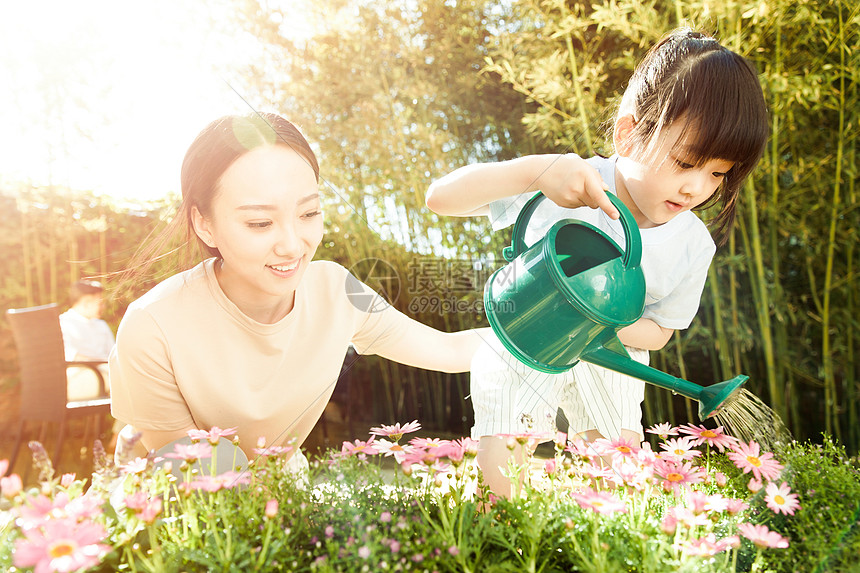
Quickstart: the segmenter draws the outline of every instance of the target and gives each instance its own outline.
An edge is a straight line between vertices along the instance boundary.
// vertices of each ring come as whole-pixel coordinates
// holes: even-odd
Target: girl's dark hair
[[[182,266],[186,267],[204,257],[221,257],[218,249],[210,247],[198,238],[192,225],[192,215],[194,206],[205,216],[210,214],[212,202],[218,193],[220,180],[225,171],[242,155],[258,147],[269,145],[281,145],[289,147],[306,160],[319,182],[319,166],[315,155],[306,139],[294,124],[280,116],[269,113],[256,113],[246,116],[226,116],[212,122],[202,130],[188,148],[181,169],[181,185],[182,199],[177,213],[166,227],[153,238],[148,238],[132,258],[126,270],[120,273],[120,288],[134,279],[142,277],[157,260],[197,242],[197,250],[186,249],[186,256],[182,261]],[[180,245],[165,253],[178,240],[182,241]]]
[[[84,279],[74,282],[69,289],[69,302],[70,306],[74,306],[79,300],[85,296],[92,295],[99,295],[104,292],[104,288],[100,282],[93,280]]]
[[[632,134],[633,146],[647,153],[653,150],[657,135],[679,119],[685,122],[685,133],[680,136],[693,142],[690,151],[698,165],[712,159],[722,159],[735,163],[717,192],[696,210],[706,209],[721,202],[721,210],[711,222],[717,244],[724,244],[734,223],[737,198],[742,184],[753,170],[763,154],[769,130],[765,100],[756,72],[746,59],[719,44],[717,39],[683,27],[671,33],[650,49],[646,56],[635,69],[624,95],[619,113],[631,113],[636,121]]]

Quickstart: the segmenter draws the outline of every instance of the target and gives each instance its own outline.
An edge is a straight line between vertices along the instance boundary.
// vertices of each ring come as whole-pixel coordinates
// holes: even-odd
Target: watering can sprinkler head
[[[749,378],[747,375],[738,375],[732,379],[705,387],[701,391],[699,397],[699,416],[700,420],[704,420],[715,415],[723,408],[734,400],[740,392],[741,388]]]

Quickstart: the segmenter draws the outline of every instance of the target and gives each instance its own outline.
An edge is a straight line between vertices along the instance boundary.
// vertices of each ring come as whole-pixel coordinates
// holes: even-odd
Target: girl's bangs
[[[736,163],[738,167],[755,163],[761,155],[768,131],[766,112],[760,87],[754,73],[740,57],[728,52],[710,52],[702,56],[679,77],[671,98],[672,104],[664,117],[669,122],[680,119],[685,119],[687,126],[681,140],[686,140],[689,151],[699,163],[712,159],[722,159]]]

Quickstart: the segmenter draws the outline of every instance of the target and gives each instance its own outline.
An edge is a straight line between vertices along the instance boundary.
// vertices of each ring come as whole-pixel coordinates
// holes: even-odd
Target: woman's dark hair
[[[735,163],[719,189],[699,210],[721,203],[721,210],[711,222],[718,244],[724,243],[734,223],[736,203],[740,188],[762,157],[768,135],[768,117],[763,93],[755,70],[746,59],[722,46],[712,37],[683,27],[671,33],[654,46],[636,68],[623,97],[619,113],[631,113],[636,121],[631,136],[634,147],[647,154],[652,151],[658,135],[679,119],[686,123],[681,137],[692,141],[691,154],[699,165],[711,159],[722,159]]]
[[[235,161],[246,153],[256,148],[269,145],[281,145],[289,147],[301,156],[313,170],[318,183],[319,167],[315,154],[306,139],[294,124],[280,116],[269,113],[255,113],[247,116],[226,116],[212,122],[202,130],[188,148],[181,169],[181,185],[182,199],[176,215],[164,229],[152,238],[148,238],[132,258],[126,270],[120,273],[120,286],[145,275],[155,261],[196,242],[199,250],[183,259],[182,266],[186,267],[199,260],[201,254],[205,257],[220,257],[220,252],[202,242],[195,233],[192,222],[192,214],[195,207],[205,216],[210,214],[212,202],[219,192],[219,183],[223,174]],[[164,252],[180,238],[184,239],[179,246]]]

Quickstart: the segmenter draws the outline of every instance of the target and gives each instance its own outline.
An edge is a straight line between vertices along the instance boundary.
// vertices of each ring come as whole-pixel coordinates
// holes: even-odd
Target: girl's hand
[[[602,209],[613,219],[619,219],[618,211],[607,196],[608,186],[602,179],[597,170],[592,167],[583,159],[575,154],[537,156],[547,163],[539,172],[532,188],[543,192],[545,196],[561,207],[570,208],[585,206]]]

